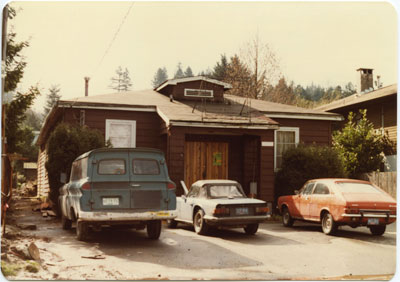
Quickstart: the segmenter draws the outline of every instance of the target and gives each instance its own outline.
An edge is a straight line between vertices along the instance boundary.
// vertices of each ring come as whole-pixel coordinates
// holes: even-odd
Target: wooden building
[[[45,193],[48,187],[44,165],[46,158],[46,142],[52,130],[58,123],[63,122],[99,129],[104,135],[106,140],[110,140],[114,147],[149,147],[158,148],[165,152],[171,179],[177,184],[177,195],[183,193],[179,181],[184,180],[188,186],[200,179],[231,179],[239,181],[247,194],[251,193],[267,201],[273,201],[274,172],[279,167],[283,151],[301,142],[307,143],[330,144],[332,122],[342,120],[341,115],[263,101],[228,95],[224,93],[231,88],[230,84],[199,76],[186,78],[168,80],[153,90],[123,92],[105,95],[81,97],[75,99],[59,101],[53,108],[46,119],[38,139],[40,147],[39,165],[38,186],[40,193]]]

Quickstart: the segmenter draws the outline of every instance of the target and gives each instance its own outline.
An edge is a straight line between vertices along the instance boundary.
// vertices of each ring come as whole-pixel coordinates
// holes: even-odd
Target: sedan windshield
[[[370,184],[363,183],[347,182],[339,182],[338,181],[337,186],[342,193],[364,193],[377,194],[381,193],[380,191]]]
[[[209,186],[209,191],[211,199],[212,198],[243,198],[246,196],[241,192],[240,188],[234,185],[211,185],[213,186]]]

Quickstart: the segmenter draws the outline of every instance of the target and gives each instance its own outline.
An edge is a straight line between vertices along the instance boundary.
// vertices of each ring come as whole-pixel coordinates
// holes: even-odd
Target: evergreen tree
[[[129,75],[129,72],[127,68],[126,67],[124,71],[120,65],[115,72],[116,72],[116,76],[111,78],[111,85],[109,86],[110,88],[118,91],[119,92],[124,91],[128,91],[130,90],[132,86],[131,79]]]
[[[212,77],[213,78],[220,81],[224,81],[224,80],[226,77],[227,70],[228,68],[228,62],[225,54],[224,54],[222,55],[221,56],[221,60],[215,65],[213,70]]]
[[[247,97],[251,88],[252,82],[252,78],[250,70],[247,67],[239,58],[236,54],[235,56],[231,57],[227,70],[226,75],[225,82],[232,84],[232,89],[229,90],[229,94]]]
[[[188,66],[185,71],[184,74],[185,77],[192,77],[194,76],[191,68],[189,67],[191,66]]]
[[[174,79],[181,78],[183,78],[185,76],[182,69],[180,61],[177,66],[177,69],[174,75]]]
[[[165,67],[161,68],[158,68],[157,72],[155,74],[151,83],[152,83],[153,88],[155,88],[162,84],[162,83],[168,79],[167,71]]]
[[[47,115],[55,104],[60,100],[61,96],[59,93],[60,92],[60,88],[59,85],[53,85],[49,88],[49,92],[47,95],[46,105],[44,108],[44,117],[48,116]]]

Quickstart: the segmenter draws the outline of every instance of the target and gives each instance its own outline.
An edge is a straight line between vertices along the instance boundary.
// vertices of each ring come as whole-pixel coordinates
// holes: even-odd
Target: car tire
[[[87,223],[82,221],[77,221],[76,227],[76,231],[77,239],[80,241],[85,241],[87,239],[89,231],[89,228]]]
[[[209,227],[205,221],[204,218],[204,211],[200,209],[196,212],[196,213],[193,220],[194,229],[197,234],[204,235],[208,232]]]
[[[247,227],[244,227],[244,229],[245,233],[249,235],[253,235],[257,232],[259,225],[258,223],[254,224],[249,224],[245,226]]]
[[[173,219],[169,219],[168,221],[167,219],[167,227],[170,228],[176,228],[178,224],[178,222]]]
[[[147,226],[146,226],[148,238],[154,240],[155,240],[159,239],[161,232],[161,220],[154,220],[147,222]]]
[[[369,228],[372,235],[376,236],[380,236],[384,234],[386,229],[386,225],[378,225],[376,226],[370,226]]]
[[[72,225],[72,221],[68,219],[68,218],[63,215],[61,215],[61,219],[62,229],[67,230],[71,229]]]
[[[287,207],[286,206],[283,210],[282,215],[282,224],[286,227],[291,227],[293,225],[294,221],[294,220],[291,216],[289,211]]]
[[[329,212],[327,212],[323,215],[321,223],[322,229],[322,230],[325,234],[330,235],[334,234],[337,230],[337,225],[332,216]]]

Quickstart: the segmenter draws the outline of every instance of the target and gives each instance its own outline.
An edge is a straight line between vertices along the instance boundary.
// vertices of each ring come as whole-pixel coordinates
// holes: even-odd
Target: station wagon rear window
[[[98,174],[103,175],[121,175],[125,174],[126,170],[125,160],[121,159],[103,159],[105,160],[100,160],[98,166]]]
[[[234,185],[213,185],[209,187],[210,198],[243,198],[244,196],[238,187]]]
[[[160,170],[159,165],[157,160],[151,159],[134,159],[133,162],[133,173],[137,175],[158,175],[160,174]]]
[[[71,181],[74,181],[79,180],[87,176],[87,158],[84,158],[73,162],[71,172]]]
[[[376,194],[380,194],[381,192],[373,186],[369,184],[364,183],[344,182],[337,182],[337,186],[338,186],[340,191],[344,193],[363,193]]]

